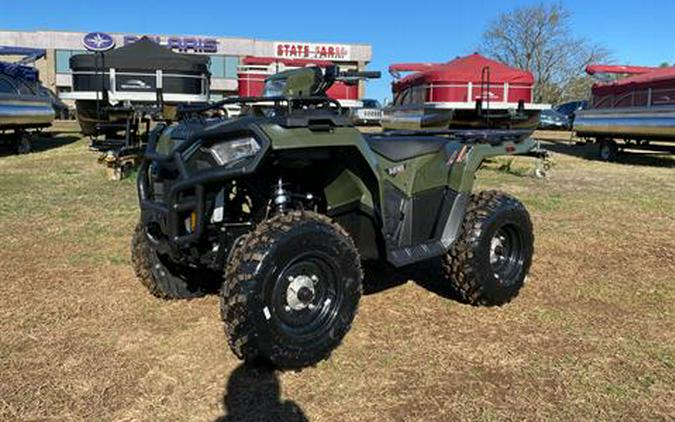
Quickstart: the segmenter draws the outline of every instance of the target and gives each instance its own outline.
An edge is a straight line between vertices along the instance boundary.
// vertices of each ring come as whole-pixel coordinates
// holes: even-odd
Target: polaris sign
[[[177,50],[181,52],[208,53],[218,53],[218,40],[213,38],[187,37],[170,37],[148,36],[149,39],[159,44],[172,50]],[[123,44],[126,45],[136,42],[141,37],[134,35],[125,35],[123,38]]]
[[[84,46],[87,50],[99,52],[106,51],[114,47],[115,45],[115,41],[112,36],[108,34],[100,32],[92,32],[85,35],[82,41]]]

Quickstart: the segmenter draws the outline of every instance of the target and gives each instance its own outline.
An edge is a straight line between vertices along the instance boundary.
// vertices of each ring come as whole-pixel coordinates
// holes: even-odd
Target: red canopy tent
[[[395,95],[411,87],[426,86],[427,90],[425,102],[471,102],[489,94],[491,101],[500,102],[511,102],[515,103],[521,100],[528,102],[532,101],[532,87],[534,83],[534,77],[530,72],[521,70],[487,58],[477,53],[464,57],[459,57],[449,62],[440,64],[420,63],[409,63],[397,64],[390,66],[390,72],[415,71],[392,84],[392,89]],[[487,74],[483,72],[485,68],[489,69],[489,78],[490,86],[489,93],[481,92],[481,83],[486,81]],[[470,85],[474,89],[467,89]]]

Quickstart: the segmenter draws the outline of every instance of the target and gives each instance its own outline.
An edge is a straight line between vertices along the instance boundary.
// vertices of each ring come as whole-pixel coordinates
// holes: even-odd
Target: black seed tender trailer
[[[176,105],[187,103],[206,103],[209,98],[209,84],[210,74],[208,70],[209,57],[176,53],[144,37],[134,43],[117,49],[91,54],[73,55],[70,60],[73,80],[73,92],[61,94],[61,98],[75,100],[78,120],[83,134],[91,137],[91,148],[104,153],[101,160],[106,162],[116,176],[122,176],[126,168],[138,161],[147,141],[147,135],[155,122],[175,119]]]

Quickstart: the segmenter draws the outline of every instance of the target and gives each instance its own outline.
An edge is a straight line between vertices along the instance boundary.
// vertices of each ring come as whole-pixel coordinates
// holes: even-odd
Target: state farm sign
[[[345,45],[331,44],[294,43],[276,42],[274,45],[275,57],[294,59],[307,59],[330,60],[351,60],[351,52],[350,47]]]

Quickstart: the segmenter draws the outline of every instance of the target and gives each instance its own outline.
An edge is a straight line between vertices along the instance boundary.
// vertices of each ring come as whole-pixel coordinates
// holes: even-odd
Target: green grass
[[[219,317],[217,297],[171,303],[153,299],[136,280],[129,265],[129,240],[138,214],[134,180],[111,182],[84,141],[68,133],[51,140],[40,151],[27,156],[0,156],[0,294],[4,299],[0,311],[0,420],[209,420],[248,411],[261,416],[294,407],[315,421],[427,420],[673,420],[675,409],[675,175],[671,159],[626,157],[616,165],[592,161],[590,148],[557,145],[550,179],[543,181],[526,176],[533,167],[531,158],[499,159],[487,164],[478,174],[477,189],[502,189],[522,199],[533,217],[536,240],[533,265],[525,288],[513,302],[497,310],[466,306],[424,288],[426,274],[363,298],[355,325],[330,360],[298,373],[259,373],[242,368],[227,347]]]

